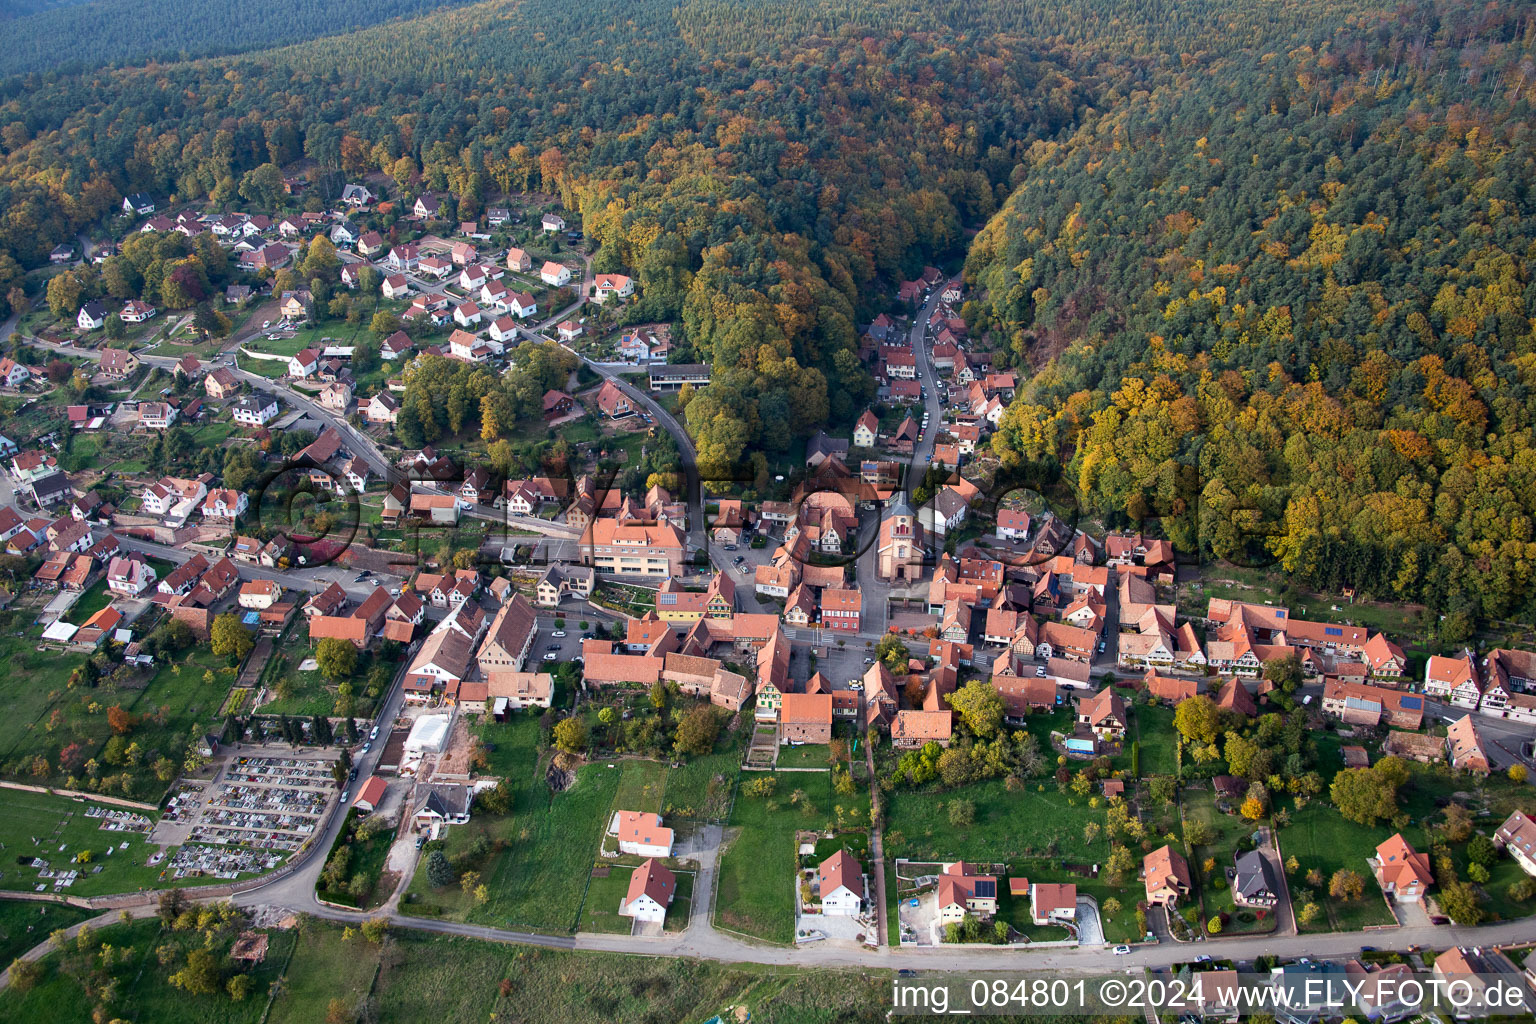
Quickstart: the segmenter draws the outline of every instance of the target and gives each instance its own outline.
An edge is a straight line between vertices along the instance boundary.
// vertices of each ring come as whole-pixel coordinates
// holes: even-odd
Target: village
[[[874,402],[748,480],[699,479],[681,407],[711,386],[711,366],[681,361],[673,324],[641,322],[636,277],[594,271],[589,242],[554,197],[514,196],[471,219],[445,217],[444,196],[382,199],[368,183],[348,183],[316,210],[160,212],[153,196],[123,197],[124,237],[54,254],[79,306],[32,313],[0,371],[5,633],[25,720],[52,722],[46,740],[17,723],[0,731],[4,775],[57,792],[60,825],[34,793],[6,845],[61,836],[72,797],[100,818],[108,798],[131,800],[146,825],[103,871],[56,842],[53,858],[0,873],[0,887],[75,892],[258,880],[281,867],[322,905],[554,933],[730,936],[806,949],[1110,948],[1360,931],[1386,947],[1394,931],[1512,920],[1536,913],[1536,805],[1528,780],[1536,728],[1536,653],[1489,640],[1431,645],[1405,616],[1347,595],[1296,594],[1282,579],[1208,575],[1164,538],[1087,521],[1002,475],[990,444],[1020,378],[967,335],[962,280],[929,266],[860,331],[860,357],[878,383]],[[497,439],[461,429],[421,442],[417,387],[440,359],[526,382],[530,404]],[[226,262],[226,284],[173,312],[103,282],[92,269],[151,244]],[[1455,946],[1431,962],[1442,974],[1504,971]],[[1367,974],[1409,961],[1353,962]],[[319,187],[285,179],[287,197]]]

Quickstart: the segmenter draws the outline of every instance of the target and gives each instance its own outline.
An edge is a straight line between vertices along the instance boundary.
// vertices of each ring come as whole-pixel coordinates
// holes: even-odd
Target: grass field
[[[849,1024],[880,1018],[889,997],[887,972],[859,973],[719,964],[698,960],[555,951],[393,930],[378,947],[361,939],[343,940],[341,928],[309,921],[296,931],[272,931],[267,960],[254,970],[250,996],[236,1003],[223,992],[193,996],[165,981],[199,934],[162,932],[155,920],[103,928],[97,937],[120,952],[111,974],[117,989],[104,1017],[164,1024],[308,1024],[326,1019],[331,999],[341,999],[344,1019],[392,1021],[518,1021],[522,1024],[647,1024],[700,1021],[740,1005],[760,1024]],[[0,993],[0,1019],[20,1021],[90,1021],[95,1004],[74,977],[58,968],[66,957],[56,954],[46,958],[42,983],[26,994],[12,988]],[[168,943],[178,957],[171,968],[158,964],[155,949]],[[267,993],[279,979],[270,1013]]]
[[[1001,780],[988,780],[954,790],[934,791],[899,790],[889,795],[884,843],[888,856],[920,860],[975,860],[1010,861],[1021,858],[1058,857],[1071,862],[1087,863],[1102,862],[1108,855],[1108,843],[1102,836],[1089,843],[1083,833],[1089,821],[1103,826],[1107,817],[1101,797],[1097,809],[1089,805],[1092,798],[1060,793],[1053,782],[1033,783],[1020,792],[1008,792]],[[950,825],[950,811],[955,801],[967,801],[974,805],[974,821],[969,825]]]
[[[1366,862],[1377,846],[1396,831],[1389,826],[1365,827],[1345,820],[1332,806],[1315,799],[1301,809],[1292,811],[1290,825],[1278,833],[1284,858],[1297,857],[1299,870],[1289,875],[1290,893],[1298,915],[1304,902],[1303,891],[1308,889],[1304,876],[1315,867],[1322,873],[1323,883],[1313,891],[1314,901],[1326,911],[1308,925],[1297,924],[1302,931],[1354,930],[1369,924],[1390,924],[1394,920]],[[1339,868],[1347,868],[1365,877],[1365,894],[1360,900],[1347,903],[1330,900],[1327,891],[1327,881]],[[1422,837],[1414,830],[1404,836],[1417,849],[1423,850]]]
[[[630,934],[633,920],[618,913],[621,902],[626,896],[633,868],[616,866],[604,877],[594,876],[591,880],[584,905],[579,930],[616,934]],[[694,874],[690,872],[676,873],[677,887],[673,902],[668,908],[664,926],[664,931],[675,932],[685,929],[691,912]]]
[[[614,810],[660,812],[669,769],[666,764],[653,761],[627,760],[621,762],[619,783],[614,800]]]
[[[341,929],[315,923],[302,926],[296,939],[296,946],[279,994],[272,1005],[267,1024],[309,1024],[324,1017],[330,999],[339,996],[352,1000],[353,1010],[365,999],[371,987],[379,965],[380,950],[359,939],[343,940]]]
[[[808,744],[800,746],[781,746],[778,753],[777,768],[805,768],[830,769],[832,762],[830,746],[824,744]]]
[[[733,737],[726,737],[713,754],[692,759],[682,766],[669,770],[664,795],[664,813],[684,818],[703,819],[723,818],[728,811],[731,797],[739,771],[740,756]]]
[[[9,964],[13,959],[46,939],[53,930],[67,927],[95,916],[97,912],[62,904],[40,903],[7,899],[0,901],[0,964]]]
[[[1258,827],[1237,815],[1224,814],[1216,807],[1215,794],[1209,790],[1187,790],[1182,794],[1181,801],[1186,820],[1205,822],[1212,830],[1214,837],[1211,844],[1195,847],[1189,863],[1200,893],[1203,922],[1220,913],[1229,916],[1221,934],[1239,934],[1247,932],[1267,932],[1273,928],[1273,915],[1266,913],[1262,920],[1255,910],[1237,907],[1224,871],[1233,865],[1240,840]],[[1209,873],[1204,869],[1208,860],[1215,862]],[[1243,920],[1244,914],[1253,920]]]
[[[494,748],[490,753],[493,773],[504,775],[514,787],[511,813],[503,817],[477,814],[469,824],[449,829],[445,851],[451,858],[465,850],[479,834],[499,845],[476,866],[491,895],[485,904],[477,905],[454,884],[439,890],[430,884],[423,868],[411,880],[405,912],[507,926],[562,931],[575,929],[591,866],[620,782],[621,771],[598,764],[583,766],[572,789],[553,794],[537,772],[538,719],[526,715],[509,723],[483,725],[481,734]]]
[[[96,584],[86,590],[70,609],[69,620],[77,625],[82,625],[92,616],[109,604],[113,596],[107,588],[107,580],[104,575]]]
[[[358,839],[357,828],[363,817],[356,808],[349,811],[346,826],[336,840],[327,856],[327,865],[342,849],[347,849],[347,889],[329,889],[323,877],[316,880],[317,894],[323,900],[348,906],[366,908],[376,906],[390,895],[389,890],[380,893],[378,883],[388,859],[388,854],[396,834],[393,828],[384,828],[365,839]],[[367,885],[366,891],[359,893],[351,891],[350,884]],[[357,882],[358,877],[365,881]]]
[[[1142,778],[1157,775],[1173,775],[1177,773],[1177,738],[1173,723],[1175,710],[1166,707],[1146,705],[1136,705],[1133,711],[1135,736],[1139,744],[1139,767]]]
[[[793,940],[793,880],[797,862],[794,834],[797,829],[822,829],[835,820],[836,804],[829,773],[797,773],[778,775],[777,789],[771,797],[751,796],[743,792],[736,799],[718,872],[716,924],[770,941],[787,943]],[[842,801],[851,807],[863,803],[865,798],[858,796]]]
[[[112,979],[114,994],[102,1019],[153,1021],[157,1024],[256,1024],[263,1019],[269,987],[282,975],[297,937],[291,932],[272,932],[266,961],[252,969],[250,995],[236,1003],[223,989],[208,995],[193,994],[169,984],[168,976],[185,962],[187,952],[203,944],[201,933],[163,931],[156,918],[103,928],[95,937],[114,947],[113,966],[104,971]],[[47,957],[42,982],[25,994],[10,988],[0,993],[0,1019],[19,1021],[91,1021],[96,999],[88,996],[75,976],[59,968],[65,960],[78,964],[83,957],[72,947],[68,953]],[[233,935],[224,935],[213,946],[225,974],[235,973],[223,956],[233,941]],[[174,958],[169,966],[159,963],[156,949],[166,945]],[[323,1011],[309,1019],[323,1018]]]

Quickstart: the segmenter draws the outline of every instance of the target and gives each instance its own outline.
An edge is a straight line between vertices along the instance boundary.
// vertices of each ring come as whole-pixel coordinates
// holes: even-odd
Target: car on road
[[[1302,701],[1303,705],[1310,705],[1313,699],[1313,694],[1307,694],[1303,696]]]
[[[869,665],[873,665],[875,660],[873,657],[867,657],[864,659],[864,663],[867,667]]]
[[[1194,962],[1198,964],[1210,963],[1214,959],[1209,955],[1201,955],[1196,957]]]
[[[368,573],[364,572],[359,574],[355,576],[353,582],[358,583],[362,582],[368,578]]]
[[[362,749],[362,753],[365,754],[369,753],[371,749],[371,741],[366,743],[365,743]]]
[[[898,976],[908,978],[915,977],[917,973],[915,970],[908,968],[903,968],[898,970]]]
[[[350,769],[348,776],[349,780],[355,780],[357,773],[357,769],[354,767]]]
[[[342,804],[347,804],[350,796],[350,789],[342,791],[339,802]]]
[[[551,651],[544,654],[543,659],[546,662],[550,662],[558,660],[558,653]]]
[[[1123,955],[1130,954],[1132,951],[1130,945],[1119,945],[1113,948],[1114,955]]]
[[[1362,945],[1359,950],[1363,953],[1370,953],[1376,951],[1376,947],[1369,945]]]
[[[262,328],[265,329],[270,328],[271,324],[271,320],[267,320],[262,322]]]
[[[557,638],[563,638],[567,635],[565,630],[556,630],[551,633],[551,636]]]

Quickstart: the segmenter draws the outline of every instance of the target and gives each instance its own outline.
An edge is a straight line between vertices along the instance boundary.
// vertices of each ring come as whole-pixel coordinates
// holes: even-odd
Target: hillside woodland
[[[716,382],[685,409],[706,472],[726,472],[758,453],[785,454],[821,422],[848,423],[875,392],[857,353],[857,324],[890,305],[892,285],[928,263],[963,264],[974,293],[963,314],[1005,361],[1031,370],[994,446],[1008,464],[1065,472],[1086,508],[1116,524],[1157,517],[1184,551],[1273,559],[1307,583],[1354,586],[1472,616],[1529,614],[1536,479],[1532,452],[1532,134],[1536,18],[1528,6],[1430,0],[1394,6],[1346,0],[967,2],[669,0],[553,5],[494,0],[244,55],[131,68],[34,72],[0,82],[0,293],[18,302],[17,286],[57,242],[111,218],[124,191],[237,207],[297,160],[349,176],[384,174],[406,195],[441,191],[466,219],[501,191],[557,194],[599,244],[597,270],[632,272],[641,298],[629,316],[679,323],[682,355],[715,363]]]

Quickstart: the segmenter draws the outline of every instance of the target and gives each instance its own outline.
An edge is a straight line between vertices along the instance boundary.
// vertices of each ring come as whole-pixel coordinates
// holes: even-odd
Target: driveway
[[[1079,937],[1078,941],[1081,946],[1103,945],[1105,941],[1097,903],[1092,897],[1085,895],[1078,895],[1076,912]]]

